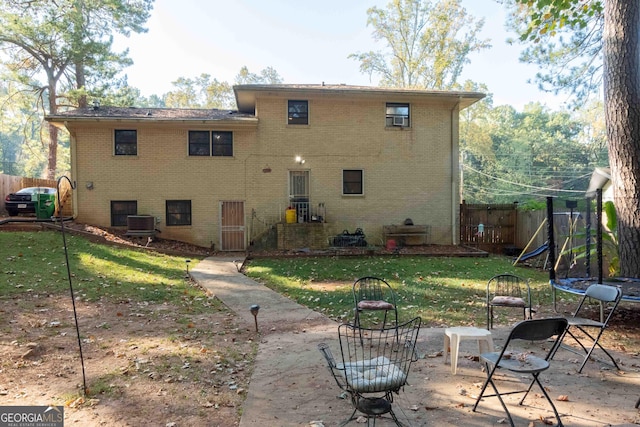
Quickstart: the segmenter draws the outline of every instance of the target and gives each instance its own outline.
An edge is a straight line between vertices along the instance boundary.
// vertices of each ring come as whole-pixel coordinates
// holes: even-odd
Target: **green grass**
[[[533,305],[552,307],[552,295],[547,273],[539,270],[512,265],[510,258],[495,256],[485,258],[429,257],[404,257],[316,257],[273,259],[254,259],[247,265],[246,274],[303,305],[320,312],[336,320],[349,320],[353,315],[352,283],[360,276],[375,276],[383,278],[389,282],[395,292],[398,303],[400,320],[408,320],[415,316],[421,316],[424,322],[431,326],[470,325],[481,326],[486,325],[486,283],[494,274],[511,273],[530,279]],[[518,312],[514,310],[499,309],[497,322],[502,322],[518,318]],[[316,286],[323,282],[340,282],[340,286]]]
[[[101,300],[158,303],[179,301],[185,312],[192,314],[205,311],[210,303],[202,290],[191,285],[186,278],[186,265],[184,257],[165,255],[153,252],[95,243],[84,238],[67,233],[66,237],[72,284],[76,298],[89,302]],[[0,298],[7,298],[26,292],[37,294],[61,294],[69,291],[69,280],[62,236],[60,232],[52,231],[34,232],[0,232]]]

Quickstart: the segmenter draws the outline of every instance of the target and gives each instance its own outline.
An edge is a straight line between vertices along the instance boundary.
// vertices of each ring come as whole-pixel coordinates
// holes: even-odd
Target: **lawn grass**
[[[164,255],[159,253],[91,242],[85,238],[66,233],[66,237],[72,284],[76,298],[88,302],[101,300],[116,301],[124,300],[151,303],[178,302],[190,312],[204,312],[211,303],[201,304],[207,299],[205,293],[199,288],[192,286],[186,278],[186,263],[184,257]],[[0,273],[1,277],[0,296],[6,298],[26,292],[38,294],[60,294],[69,291],[69,279],[62,235],[56,231],[0,232]]]
[[[530,279],[533,306],[552,307],[552,294],[547,272],[527,267],[513,266],[511,258],[499,256],[491,256],[484,258],[454,257],[433,257],[413,256],[383,257],[310,257],[251,260],[246,267],[246,274],[299,303],[339,321],[349,320],[353,315],[352,285],[355,279],[364,276],[378,276],[388,281],[396,294],[399,308],[399,320],[406,320],[419,315],[428,326],[438,327],[465,325],[486,327],[486,283],[494,274],[511,273]],[[521,316],[517,310],[497,309],[497,322],[509,322]]]

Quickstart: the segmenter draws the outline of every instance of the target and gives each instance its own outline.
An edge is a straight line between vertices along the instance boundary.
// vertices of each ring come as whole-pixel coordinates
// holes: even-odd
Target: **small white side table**
[[[460,342],[465,339],[474,339],[478,341],[479,349],[480,354],[487,352],[494,352],[494,347],[490,330],[473,327],[453,327],[445,329],[444,346],[444,363],[446,363],[449,352],[451,356],[451,371],[454,376],[456,374],[459,348]]]

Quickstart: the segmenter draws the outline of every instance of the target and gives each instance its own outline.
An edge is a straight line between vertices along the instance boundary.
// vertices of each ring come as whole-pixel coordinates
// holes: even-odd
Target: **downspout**
[[[452,244],[455,245],[459,244],[459,200],[456,204],[457,193],[458,194],[456,183],[459,176],[459,150],[455,150],[456,144],[456,138],[453,134],[458,135],[459,125],[454,127],[454,120],[455,114],[459,114],[459,107],[461,100],[461,96],[459,96],[458,100],[450,112],[450,131],[451,165],[451,190],[452,228]]]
[[[64,126],[70,136],[71,170],[71,182],[76,184],[76,177],[74,176],[77,170],[77,154],[74,157],[73,153],[77,153],[77,142],[76,138],[74,133],[69,129],[67,121],[64,121]],[[73,212],[72,219],[75,220],[78,215],[78,206],[77,191],[71,190],[72,196],[72,200]]]

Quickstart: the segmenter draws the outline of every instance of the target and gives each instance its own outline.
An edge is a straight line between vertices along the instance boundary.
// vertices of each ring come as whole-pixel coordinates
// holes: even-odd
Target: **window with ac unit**
[[[115,155],[126,155],[137,156],[137,130],[114,130],[114,149]]]
[[[122,200],[120,201],[111,201],[111,226],[127,226],[127,217],[130,215],[137,215],[137,201],[133,200]]]
[[[304,100],[288,100],[288,124],[293,125],[308,125],[308,101]]]
[[[191,225],[192,217],[191,204],[191,200],[166,200],[166,226]]]
[[[343,170],[343,195],[363,195],[363,170],[359,169],[354,170]]]
[[[189,151],[189,156],[200,156],[229,157],[233,156],[233,134],[229,131],[189,131],[188,137]]]
[[[410,107],[408,103],[386,103],[386,127],[410,127]]]

